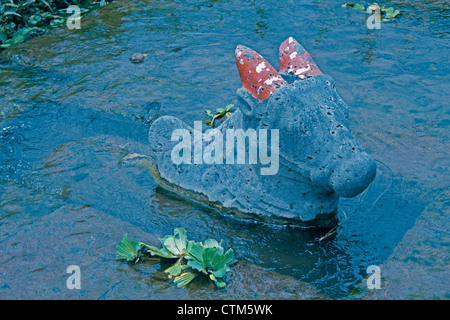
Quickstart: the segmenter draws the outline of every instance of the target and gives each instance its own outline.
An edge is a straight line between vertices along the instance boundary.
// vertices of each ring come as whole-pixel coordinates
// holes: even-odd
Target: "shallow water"
[[[57,29],[1,54],[0,67],[0,235],[0,298],[206,298],[240,298],[245,297],[300,298],[292,294],[293,288],[275,287],[280,282],[280,274],[313,286],[323,295],[340,299],[356,297],[369,265],[381,265],[390,259],[398,245],[415,225],[418,218],[434,210],[445,217],[439,227],[427,231],[437,239],[428,250],[420,251],[422,260],[441,251],[440,262],[448,273],[448,202],[442,195],[449,185],[449,63],[449,7],[446,1],[391,1],[382,3],[404,12],[399,21],[382,23],[380,30],[368,30],[365,23],[367,13],[341,8],[342,1],[201,1],[189,4],[179,1],[118,0],[82,18],[82,30]],[[367,192],[353,199],[341,199],[339,210],[340,223],[337,234],[318,241],[329,230],[308,230],[243,221],[186,200],[157,186],[145,168],[121,161],[128,153],[147,153],[148,122],[156,115],[175,115],[192,125],[193,119],[204,120],[204,110],[224,106],[235,101],[235,92],[240,82],[234,59],[234,49],[239,43],[255,49],[278,68],[278,46],[289,36],[293,36],[309,51],[323,72],[332,76],[341,95],[350,107],[350,126],[356,138],[378,162],[377,177]],[[158,263],[150,261],[134,267],[115,261],[115,245],[126,232],[130,238],[151,242],[181,226],[187,228],[189,238],[201,240],[211,237],[224,240],[224,246],[233,248],[237,259],[268,273],[260,280],[274,291],[263,293],[245,284],[245,274],[229,288],[220,290],[195,284],[186,289],[179,289],[165,279]],[[79,293],[67,290],[65,269],[71,264],[79,264],[82,270],[83,288]],[[432,288],[438,297],[448,297],[449,278],[445,278]],[[149,57],[141,64],[130,64],[129,57],[136,52],[145,52]],[[439,194],[444,206],[430,206]],[[392,296],[402,297],[402,291],[394,286]],[[429,281],[419,273],[414,281]],[[415,227],[426,228],[427,223]]]

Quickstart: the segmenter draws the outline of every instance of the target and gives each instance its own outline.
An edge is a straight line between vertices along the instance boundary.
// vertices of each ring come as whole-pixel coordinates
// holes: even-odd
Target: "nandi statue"
[[[327,226],[335,224],[339,196],[353,197],[364,191],[376,175],[376,164],[352,136],[347,126],[348,108],[336,90],[333,78],[322,73],[306,50],[291,37],[279,46],[280,72],[276,71],[264,58],[250,49],[240,45],[236,48],[235,57],[243,87],[237,90],[237,110],[217,128],[202,131],[202,122],[195,122],[192,128],[177,118],[169,116],[160,117],[152,123],[149,134],[153,163],[152,172],[159,184],[182,195],[217,208],[223,212],[230,212],[242,217],[248,217],[273,223],[294,223],[306,226]],[[245,153],[248,144],[249,153]]]

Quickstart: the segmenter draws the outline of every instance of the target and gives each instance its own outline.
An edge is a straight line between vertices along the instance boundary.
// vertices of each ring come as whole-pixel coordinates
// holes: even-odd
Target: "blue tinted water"
[[[367,13],[342,8],[343,1],[181,1],[117,0],[82,19],[82,30],[56,29],[1,54],[0,67],[0,245],[0,297],[28,297],[55,298],[64,293],[64,271],[72,256],[82,260],[69,262],[88,265],[90,279],[101,279],[81,297],[96,298],[126,297],[173,298],[198,298],[215,290],[211,288],[174,289],[151,264],[142,273],[145,285],[135,269],[114,262],[114,245],[124,232],[141,231],[141,235],[164,236],[182,225],[193,239],[217,238],[233,248],[237,259],[309,283],[331,298],[350,298],[364,279],[367,266],[387,260],[427,206],[449,185],[449,97],[449,10],[447,1],[385,1],[380,3],[400,10],[403,14],[396,22],[383,22],[379,31],[366,28]],[[335,78],[337,89],[350,107],[350,125],[355,137],[378,162],[377,178],[367,192],[353,199],[341,199],[339,211],[340,223],[337,234],[318,241],[329,230],[307,230],[242,221],[186,200],[159,187],[145,169],[121,163],[121,158],[130,153],[147,153],[148,121],[158,113],[177,116],[192,125],[193,120],[204,120],[204,110],[224,106],[235,101],[235,92],[240,82],[234,59],[234,49],[239,43],[255,49],[277,68],[278,46],[289,36],[296,38],[311,54],[322,71]],[[70,214],[86,208],[96,225],[69,220]],[[133,65],[128,59],[134,52],[144,52],[149,55],[143,64]],[[62,270],[58,281],[49,279],[56,270]],[[238,297],[225,289],[220,297]],[[67,225],[83,232],[73,236]],[[433,246],[445,246],[445,239]],[[122,287],[120,294],[114,291],[116,286]],[[283,291],[275,297],[284,298]]]

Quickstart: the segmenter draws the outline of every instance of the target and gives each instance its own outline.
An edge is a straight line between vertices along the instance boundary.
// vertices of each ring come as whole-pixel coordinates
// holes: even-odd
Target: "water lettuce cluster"
[[[178,287],[185,287],[194,279],[198,276],[206,276],[214,282],[218,288],[222,288],[227,285],[223,279],[229,270],[229,266],[234,260],[233,250],[231,248],[225,251],[221,244],[214,239],[207,239],[204,243],[187,240],[187,234],[185,228],[176,228],[173,235],[169,235],[159,239],[162,245],[161,249],[144,243],[128,239],[126,234],[116,247],[117,259],[126,261],[136,263],[143,257],[147,255],[159,257],[165,259],[171,259],[174,261],[173,265],[165,270],[169,277],[173,278]]]
[[[382,21],[389,21],[396,20],[396,16],[402,15],[400,11],[392,7],[386,8],[384,6],[380,6],[376,3],[371,4],[366,6],[364,3],[346,3],[341,6],[351,8],[354,10],[363,10],[363,11],[370,8],[372,10],[377,10],[380,12]]]

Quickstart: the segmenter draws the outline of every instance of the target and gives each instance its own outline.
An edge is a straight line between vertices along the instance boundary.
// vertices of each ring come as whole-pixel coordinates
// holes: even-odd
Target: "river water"
[[[397,21],[383,22],[377,31],[366,27],[367,13],[341,7],[344,1],[179,1],[117,0],[81,18],[81,30],[56,29],[0,54],[0,298],[58,299],[63,298],[109,299],[298,298],[449,298],[449,127],[449,6],[447,1],[384,1],[378,3],[401,10],[403,14]],[[350,108],[350,127],[356,138],[378,163],[377,176],[367,192],[353,199],[341,199],[339,207],[339,226],[336,233],[319,241],[329,230],[307,230],[293,226],[278,226],[237,219],[182,198],[157,186],[144,163],[122,161],[128,154],[147,154],[149,121],[157,115],[175,115],[193,126],[193,119],[205,121],[204,111],[236,102],[235,92],[241,85],[234,58],[235,47],[240,44],[254,48],[278,69],[278,47],[289,36],[296,38],[311,54],[321,70],[334,78],[338,90]],[[185,227],[189,238],[200,241],[210,237],[224,240],[224,247],[232,247],[239,262],[231,273],[229,286],[219,291],[206,281],[181,290],[167,279],[158,260],[150,259],[134,266],[115,260],[115,246],[124,233],[135,239],[157,245],[157,238],[173,232],[175,227]],[[380,266],[383,279],[381,290],[370,291],[365,286],[366,270],[369,265]],[[82,290],[69,290],[66,286],[68,265],[81,266]],[[137,51],[149,55],[142,64],[130,64],[129,57]]]

